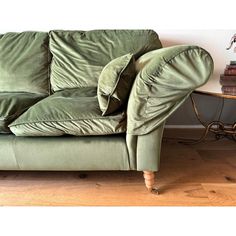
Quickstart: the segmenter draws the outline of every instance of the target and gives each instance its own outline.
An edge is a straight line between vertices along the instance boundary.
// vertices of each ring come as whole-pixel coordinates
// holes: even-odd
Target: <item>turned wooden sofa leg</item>
[[[155,173],[152,171],[143,171],[144,181],[145,179],[145,184],[148,190],[148,191],[152,192],[154,191],[157,195],[158,193],[157,188],[154,188],[155,178]]]

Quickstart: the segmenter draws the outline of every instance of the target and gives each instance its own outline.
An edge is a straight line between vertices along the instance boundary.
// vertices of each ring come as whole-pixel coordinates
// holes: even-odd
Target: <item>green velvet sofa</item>
[[[162,135],[166,119],[186,100],[193,90],[207,82],[213,70],[213,61],[208,52],[198,46],[184,45],[163,48],[157,33],[152,30],[111,30],[71,31],[55,30],[48,33],[39,32],[6,33],[0,35],[0,170],[66,171],[99,170],[127,170],[144,171],[145,185],[149,190],[153,189],[154,179],[154,173],[159,170]]]

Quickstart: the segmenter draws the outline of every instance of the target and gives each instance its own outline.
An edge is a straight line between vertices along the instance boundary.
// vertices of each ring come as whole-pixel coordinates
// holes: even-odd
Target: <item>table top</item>
[[[224,94],[221,89],[222,86],[221,85],[219,81],[219,77],[215,76],[216,77],[211,78],[206,84],[201,87],[197,88],[194,92],[195,93],[208,95],[213,96],[227,98],[232,99],[236,99],[236,95],[234,95]]]

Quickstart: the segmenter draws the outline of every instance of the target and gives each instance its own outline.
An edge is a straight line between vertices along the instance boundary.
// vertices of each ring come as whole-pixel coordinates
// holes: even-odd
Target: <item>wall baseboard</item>
[[[203,129],[205,128],[201,125],[166,125],[165,128],[168,129]]]

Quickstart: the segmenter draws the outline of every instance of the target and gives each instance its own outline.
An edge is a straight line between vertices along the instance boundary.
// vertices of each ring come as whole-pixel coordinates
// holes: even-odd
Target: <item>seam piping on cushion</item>
[[[165,59],[164,61],[166,62],[159,68],[163,69],[160,71],[158,67],[158,76],[161,76],[164,70],[163,70],[166,66],[170,64],[170,62],[174,60],[176,58],[182,55],[182,54],[189,53],[189,51],[200,50],[204,50],[197,46],[192,47],[191,45],[190,48],[184,50],[180,52],[168,60]]]
[[[78,119],[62,120],[63,121],[59,120],[47,120],[35,121],[25,122],[19,123],[12,125],[8,126],[11,127],[19,125],[30,124],[36,123],[47,122],[65,122],[76,121],[87,120],[85,121],[90,120],[115,120],[117,119],[107,118],[107,116],[103,117],[105,118],[95,118],[97,117],[88,119],[85,118],[83,119],[84,118]],[[120,117],[122,118],[126,117],[124,116]],[[117,120],[119,120],[118,118]]]
[[[124,134],[126,133],[126,130],[124,130],[113,132],[107,132],[102,134],[100,133],[87,134],[83,132],[81,135],[81,132],[78,136],[77,133],[69,133],[62,130],[58,130],[62,133],[59,135],[49,135],[37,136],[39,135],[27,136],[28,137],[58,137],[62,136],[66,134],[71,135],[76,137],[87,136],[102,136],[109,135]],[[16,136],[16,137],[20,138],[18,137],[24,137],[22,136]]]
[[[168,65],[169,65],[170,62],[177,57],[184,53],[186,53],[192,50],[204,50],[206,52],[205,50],[197,46],[189,46],[190,48],[182,50],[182,51],[172,56],[169,60],[163,59],[165,63],[162,64],[158,66],[157,71],[156,70],[157,75],[155,74],[154,76],[159,76],[157,77],[161,76],[162,72],[163,74],[163,68]],[[150,81],[154,82],[153,80]]]
[[[174,60],[174,59],[182,54],[187,53],[192,50],[197,50],[195,49],[200,50],[205,52],[203,53],[205,53],[207,57],[211,59],[211,61],[213,61],[212,58],[207,51],[197,46],[195,47],[197,48],[190,48],[179,53],[175,56],[171,58],[171,59],[167,61],[168,60],[164,60],[166,63],[161,66],[162,70],[160,72],[158,68],[158,75],[155,76],[157,77],[161,77],[164,70],[162,69],[165,67],[169,65],[170,65],[170,61]],[[161,85],[157,85],[160,87],[168,89],[169,87]],[[183,91],[188,91],[188,89],[180,89]],[[154,80],[150,79],[150,81],[154,82]],[[146,80],[145,83],[146,81],[148,85],[148,83]]]

